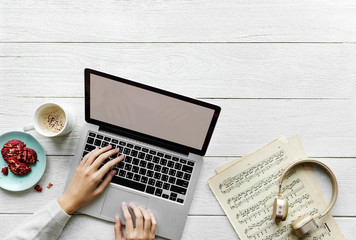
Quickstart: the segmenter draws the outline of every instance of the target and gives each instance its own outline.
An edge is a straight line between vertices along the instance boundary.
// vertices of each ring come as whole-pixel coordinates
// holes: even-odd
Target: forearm
[[[11,240],[30,239],[57,239],[61,233],[63,228],[66,224],[70,217],[59,205],[56,200],[54,200],[42,208],[36,211],[33,215],[28,218],[22,223],[18,224],[12,232],[5,239]]]

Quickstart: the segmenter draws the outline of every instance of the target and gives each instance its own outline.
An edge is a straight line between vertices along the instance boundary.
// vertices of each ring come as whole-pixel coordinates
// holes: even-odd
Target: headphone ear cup
[[[293,222],[291,225],[292,228],[294,233],[297,237],[303,237],[305,234],[314,229],[318,226],[317,225],[314,220],[312,216],[308,215],[304,215],[295,220]]]
[[[286,220],[288,213],[288,203],[287,199],[284,199],[280,197],[275,197],[274,199],[273,210],[272,219],[276,222],[282,221]]]

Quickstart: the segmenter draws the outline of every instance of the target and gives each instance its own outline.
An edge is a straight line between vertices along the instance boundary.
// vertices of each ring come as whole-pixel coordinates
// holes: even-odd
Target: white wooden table
[[[72,154],[83,121],[83,68],[88,67],[208,101],[221,106],[222,113],[205,160],[204,166],[185,228],[183,239],[237,239],[237,236],[207,185],[207,179],[213,175],[216,166],[253,151],[283,134],[290,136],[299,133],[309,156],[317,158],[329,165],[335,173],[339,181],[340,194],[336,205],[332,212],[347,239],[355,239],[356,213],[355,198],[356,142],[356,6],[353,0],[310,0],[306,1],[284,0],[263,0],[139,1],[107,0],[93,1],[88,0],[59,1],[13,0],[0,2],[0,134],[13,130],[21,130],[22,126],[30,122],[34,111],[39,104],[49,101],[70,104],[76,113],[77,126],[69,136],[53,139],[48,139],[31,132],[43,145],[47,154],[47,169],[39,184],[45,187],[51,181],[55,186],[40,193],[31,189],[17,194],[0,189],[0,239],[38,208],[61,195],[72,158]],[[61,239],[113,239],[113,224],[83,215],[74,215],[61,234]],[[330,184],[326,176],[321,175],[320,180],[326,195],[330,196]]]

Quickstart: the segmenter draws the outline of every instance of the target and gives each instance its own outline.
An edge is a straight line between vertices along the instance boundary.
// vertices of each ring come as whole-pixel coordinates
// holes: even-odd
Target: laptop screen
[[[89,75],[90,83],[90,98],[89,102],[90,106],[90,119],[96,120],[103,123],[140,133],[149,136],[194,149],[202,150],[204,145],[213,121],[217,118],[216,113],[217,109],[208,104],[202,105],[201,101],[185,97],[123,79],[108,77],[91,72]]]

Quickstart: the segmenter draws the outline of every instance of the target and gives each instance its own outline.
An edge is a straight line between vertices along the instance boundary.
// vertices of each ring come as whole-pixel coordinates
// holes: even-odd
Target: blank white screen
[[[208,130],[214,114],[214,110],[167,96],[103,77],[94,74],[90,74],[90,118],[156,137],[197,149],[202,149]]]

